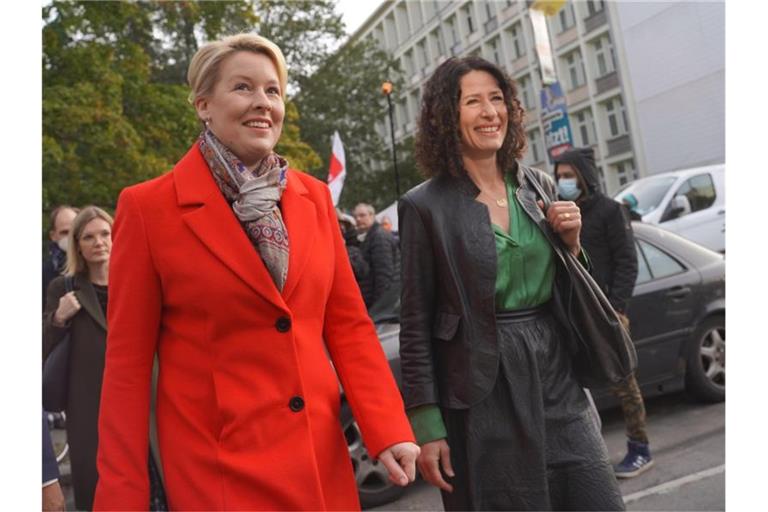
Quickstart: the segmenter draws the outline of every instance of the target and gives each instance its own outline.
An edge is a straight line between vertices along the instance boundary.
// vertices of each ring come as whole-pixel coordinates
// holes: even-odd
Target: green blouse
[[[555,273],[555,267],[553,250],[545,236],[523,209],[516,197],[517,183],[512,173],[506,173],[505,178],[510,232],[506,233],[498,225],[492,225],[495,236],[497,259],[497,269],[495,302],[497,311],[511,310],[534,307],[545,303],[551,299]]]

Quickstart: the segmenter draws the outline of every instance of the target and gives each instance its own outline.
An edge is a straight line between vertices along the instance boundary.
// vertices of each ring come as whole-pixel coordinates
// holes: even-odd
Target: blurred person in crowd
[[[400,275],[400,254],[398,244],[394,237],[377,222],[375,216],[375,210],[371,204],[360,203],[355,207],[354,212],[361,252],[370,269],[368,275],[359,282],[361,291],[366,305],[369,310],[386,294],[390,287],[399,285]]]
[[[383,216],[380,223],[383,230],[384,229],[387,233],[392,233],[392,227],[393,229],[392,223],[389,217],[387,216]]]
[[[423,477],[441,489],[445,510],[624,510],[624,506],[590,400],[576,380],[561,320],[569,314],[557,309],[569,283],[555,277],[564,267],[560,258],[566,250],[586,265],[579,242],[580,216],[576,203],[557,200],[553,180],[537,169],[524,169],[518,161],[525,149],[524,115],[515,85],[498,67],[480,57],[451,58],[439,66],[425,86],[414,151],[420,169],[431,179],[407,192],[398,203],[403,270],[400,346],[403,392],[408,414],[422,451],[417,464]],[[552,201],[546,211],[531,180],[535,180]]]
[[[386,467],[393,482],[403,486],[415,478],[415,459],[419,451],[404,413],[402,400],[356,285],[327,185],[304,173],[289,168],[286,160],[274,152],[284,122],[287,69],[282,52],[273,42],[254,34],[241,34],[205,44],[193,56],[188,71],[190,99],[204,127],[198,139],[170,173],[121,191],[117,209],[110,289],[109,330],[100,422],[96,510],[145,508],[148,496],[146,456],[152,360],[158,353],[157,430],[168,504],[171,509],[242,510],[359,509],[356,485],[340,420],[340,381],[371,454]]]
[[[631,223],[627,212],[621,204],[603,194],[599,187],[593,148],[572,148],[555,158],[555,176],[557,180],[559,196],[565,200],[575,201],[580,207],[582,218],[581,243],[589,256],[592,267],[592,275],[609,300],[625,327],[629,328],[629,319],[627,315],[628,302],[632,295],[638,271],[637,257]],[[626,427],[628,451],[623,460],[614,467],[616,475],[623,478],[635,477],[648,469],[654,464],[650,451],[644,402],[634,373],[623,383],[610,389],[620,401]]]
[[[45,306],[46,295],[50,282],[63,271],[66,261],[66,256],[68,239],[68,235],[71,229],[73,221],[80,209],[67,205],[60,205],[51,211],[49,225],[49,257],[43,261],[43,288],[42,293],[43,309]]]
[[[626,207],[629,217],[631,221],[642,221],[642,216],[638,210],[638,201],[635,195],[631,193],[626,193],[622,198],[622,204]]]
[[[47,291],[47,298],[43,321],[43,352],[45,357],[69,334],[69,371],[66,414],[66,427],[75,503],[78,510],[92,510],[97,479],[96,460],[98,439],[97,430],[107,328],[106,317],[109,265],[112,242],[111,238],[112,218],[103,210],[93,205],[82,209],[74,219],[68,236],[67,257],[63,275],[52,280]],[[65,280],[69,276],[73,281],[73,291],[67,292]]]
[[[59,481],[59,476],[58,464],[54,453],[52,441],[50,435],[48,421],[44,410],[42,413],[42,510],[55,512],[64,511],[66,507],[65,499]]]
[[[358,284],[365,279],[370,271],[370,267],[367,261],[363,257],[360,248],[360,244],[357,238],[356,225],[354,217],[337,209],[337,216],[345,243],[348,255],[353,271],[356,280]]]

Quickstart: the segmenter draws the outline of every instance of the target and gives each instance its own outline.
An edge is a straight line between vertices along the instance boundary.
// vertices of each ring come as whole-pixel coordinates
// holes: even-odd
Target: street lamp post
[[[382,85],[381,89],[383,94],[385,95],[387,99],[391,134],[393,163],[394,167],[396,189],[397,199],[399,199],[401,194],[400,193],[399,174],[397,164],[395,137],[394,125],[393,106],[391,98],[391,94],[393,89],[393,84],[389,81],[385,81]]]

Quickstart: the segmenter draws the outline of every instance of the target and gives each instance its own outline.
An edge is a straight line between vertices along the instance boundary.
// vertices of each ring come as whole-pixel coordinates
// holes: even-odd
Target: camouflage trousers
[[[635,375],[633,374],[620,384],[611,388],[611,392],[619,399],[623,414],[627,437],[632,440],[641,442],[647,444],[649,442],[646,430],[646,413],[643,399]],[[629,322],[627,317],[620,314],[620,318],[626,327],[629,328]]]

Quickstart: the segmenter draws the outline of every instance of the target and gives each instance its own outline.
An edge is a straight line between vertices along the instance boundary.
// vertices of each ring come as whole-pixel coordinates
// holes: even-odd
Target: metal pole
[[[391,98],[392,84],[388,81],[383,84],[382,89],[383,93],[387,98],[389,114],[391,135],[392,147],[392,153],[395,177],[396,191],[397,199],[398,201],[401,195],[400,191],[399,174],[397,164],[394,122],[393,106]]]

